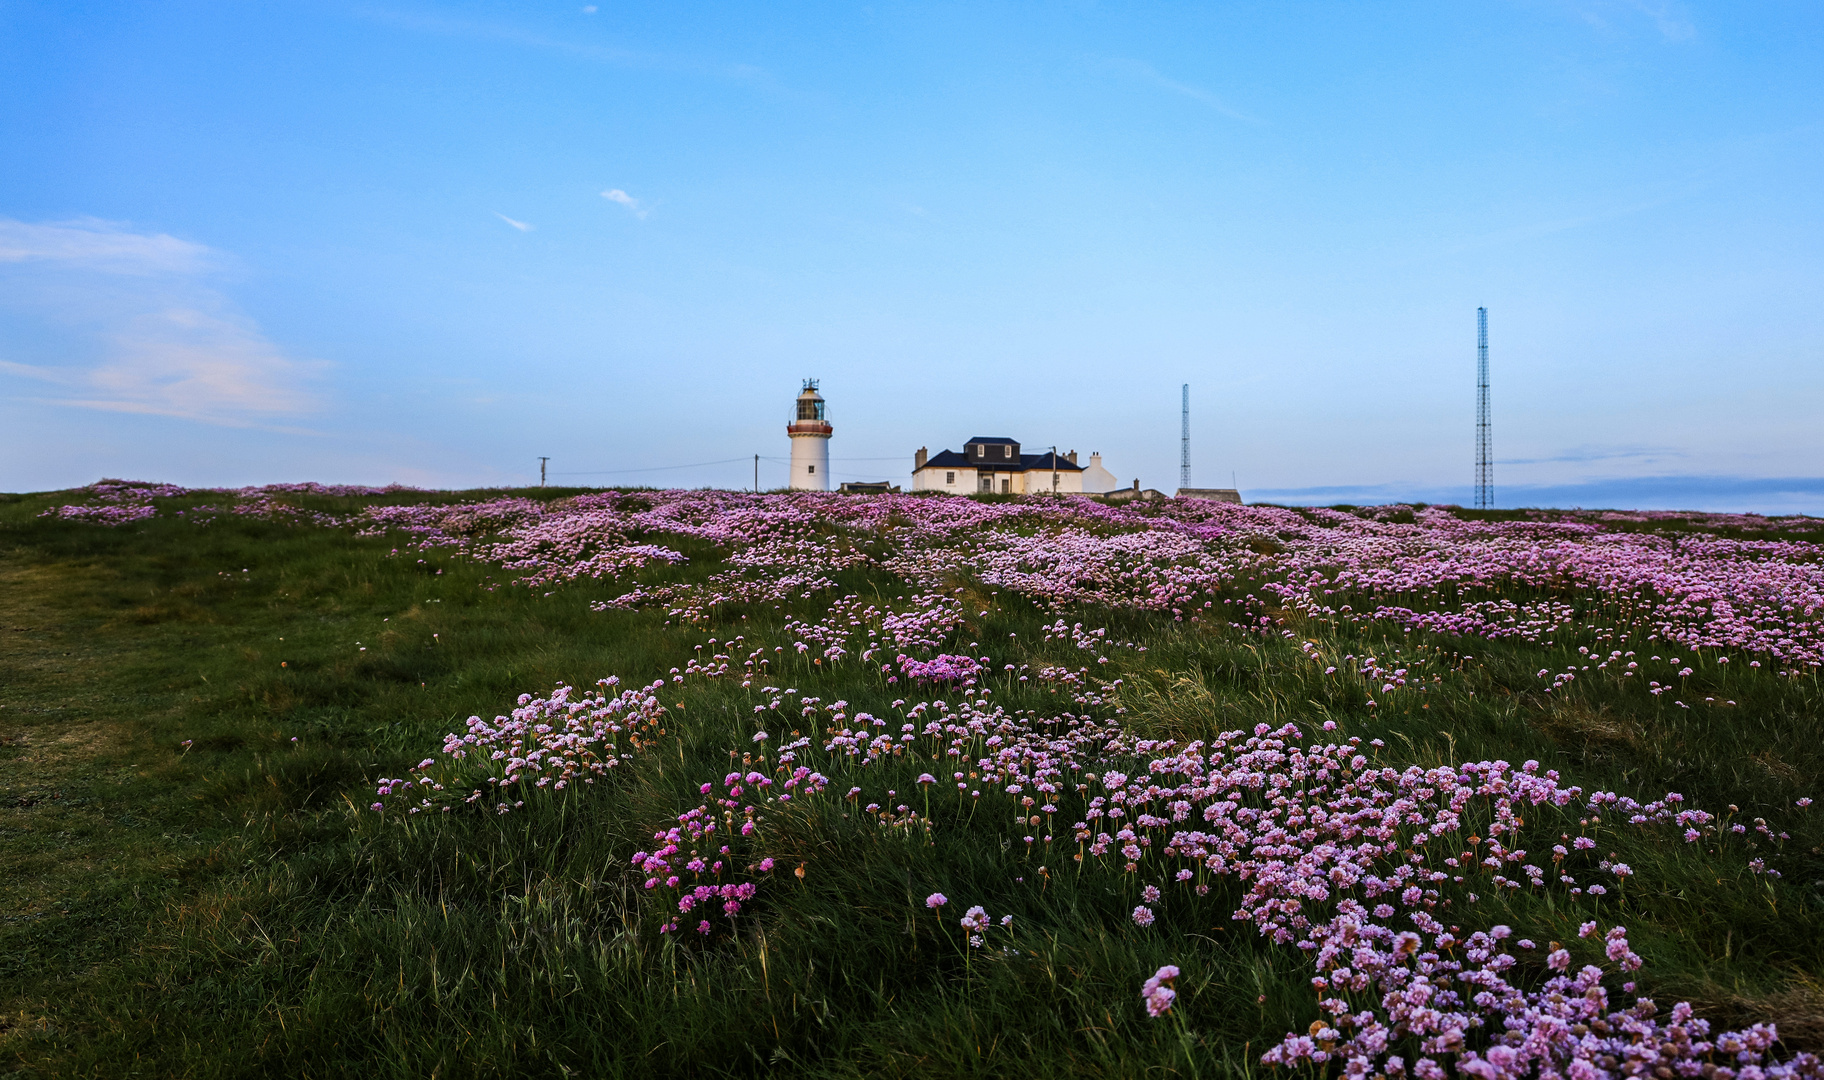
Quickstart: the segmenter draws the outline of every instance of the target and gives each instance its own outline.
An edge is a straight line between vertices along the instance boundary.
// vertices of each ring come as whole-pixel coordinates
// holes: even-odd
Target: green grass
[[[1218,887],[1194,914],[1140,933],[1126,917],[1135,900],[1119,880],[1036,868],[997,822],[934,802],[939,843],[857,822],[837,799],[805,804],[784,819],[779,843],[807,871],[766,888],[745,933],[706,945],[658,938],[627,858],[743,746],[755,697],[724,681],[686,684],[682,720],[656,751],[602,786],[502,817],[385,818],[365,810],[376,777],[401,775],[472,714],[498,715],[523,691],[662,677],[707,636],[768,638],[792,609],[725,609],[711,628],[669,626],[660,614],[590,611],[617,588],[588,582],[543,593],[486,584],[506,574],[347,532],[229,517],[201,527],[165,517],[117,529],[36,518],[48,496],[0,500],[0,777],[0,1075],[37,1076],[1141,1076],[1251,1074],[1263,1049],[1313,1018],[1306,966],[1228,919],[1236,894]],[[1373,711],[1359,682],[1328,678],[1291,643],[1128,614],[1072,613],[1150,648],[1109,652],[1134,730],[1195,739],[1260,722],[1339,720],[1358,735],[1385,737],[1394,763],[1536,758],[1580,784],[1649,798],[1674,789],[1706,809],[1734,804],[1792,830],[1777,884],[1747,874],[1739,851],[1714,856],[1621,830],[1610,841],[1638,875],[1601,913],[1628,922],[1656,997],[1687,997],[1725,1024],[1777,1019],[1791,1047],[1824,1048],[1824,862],[1816,819],[1784,811],[1824,773],[1819,685],[1730,667],[1700,669],[1690,689],[1736,705],[1683,710],[1606,679],[1581,679],[1564,695],[1539,695],[1537,669],[1562,669],[1577,645],[1476,642],[1314,623],[1296,627],[1328,656],[1376,654],[1442,680]],[[1078,662],[1074,649],[1036,644],[1042,613],[1014,597],[971,594],[989,614],[966,629],[1016,662]],[[921,898],[935,890],[1015,916],[1020,953],[967,956]],[[781,683],[885,715],[896,691],[854,666],[826,671],[788,660]],[[1523,895],[1477,914],[1541,938],[1571,939],[1588,909]],[[1138,982],[1165,961],[1186,969],[1178,1021],[1153,1022],[1139,1009]],[[672,537],[693,562],[654,574],[697,578],[714,570],[714,552]],[[891,580],[854,572],[843,583],[863,595],[904,591]],[[996,686],[1012,708],[1056,703],[1043,691]]]

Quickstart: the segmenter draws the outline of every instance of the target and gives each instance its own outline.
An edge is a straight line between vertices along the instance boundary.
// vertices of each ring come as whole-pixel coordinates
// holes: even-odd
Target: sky
[[[1102,457],[1118,478],[1169,491],[1178,486],[1181,385],[1190,384],[1193,486],[1238,486],[1250,502],[1472,501],[1476,308],[1488,308],[1496,504],[1824,513],[1824,5],[1624,2],[743,4],[0,2],[0,491],[50,490],[115,476],[213,487],[304,480],[453,487],[536,484],[541,455],[555,484],[745,487],[783,485],[791,400],[810,376],[828,398],[835,479],[908,481],[912,455],[990,434]]]

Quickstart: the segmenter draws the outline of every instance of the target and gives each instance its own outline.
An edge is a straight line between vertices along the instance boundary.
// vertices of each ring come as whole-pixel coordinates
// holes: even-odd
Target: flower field
[[[1824,521],[1735,515],[1533,511],[1474,513],[1450,507],[1282,508],[1191,502],[1110,506],[1089,498],[966,498],[667,491],[440,493],[298,485],[227,492],[108,482],[16,511],[6,528],[44,545],[218,547],[251,565],[214,573],[304,646],[249,648],[239,723],[270,733],[210,764],[169,743],[201,785],[237,768],[252,770],[231,796],[248,864],[210,880],[211,905],[184,907],[139,981],[205,976],[242,1037],[341,1033],[297,1072],[437,1064],[449,1075],[799,1072],[818,1075],[1223,1075],[1824,1077],[1824,952],[1814,931],[1824,899],[1817,793],[1824,630]],[[336,800],[287,797],[311,754],[331,763]],[[109,1038],[176,1023],[167,1005],[136,998]],[[519,636],[560,659],[480,678]],[[357,680],[390,687],[321,721]],[[312,552],[308,584],[267,554]],[[323,614],[360,593],[367,623]]]

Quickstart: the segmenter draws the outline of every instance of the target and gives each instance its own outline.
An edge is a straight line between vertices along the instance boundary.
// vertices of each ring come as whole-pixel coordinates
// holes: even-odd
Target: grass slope
[[[225,517],[203,528],[167,517],[116,529],[37,518],[52,498],[11,496],[0,504],[0,898],[0,1076],[750,1076],[1248,1075],[1263,1049],[1313,1018],[1308,967],[1228,918],[1235,894],[1218,887],[1189,918],[1140,933],[1126,916],[1136,899],[1118,881],[1036,868],[994,823],[940,799],[931,808],[942,845],[913,830],[859,827],[838,799],[807,807],[788,824],[784,842],[804,870],[764,892],[748,933],[705,946],[656,936],[627,858],[748,740],[754,696],[725,681],[688,683],[669,742],[585,797],[545,800],[507,817],[382,818],[366,810],[376,776],[400,775],[471,714],[498,715],[522,692],[663,677],[709,635],[771,640],[789,609],[728,609],[709,630],[670,626],[656,613],[589,610],[616,588],[585,582],[546,594],[494,584],[506,575],[342,531]],[[1360,686],[1324,678],[1294,643],[1092,610],[1072,616],[1150,645],[1146,654],[1111,653],[1131,728],[1159,737],[1198,738],[1262,722],[1342,720],[1353,733],[1386,738],[1395,763],[1537,758],[1578,783],[1651,798],[1671,789],[1712,810],[1732,803],[1793,830],[1780,883],[1748,875],[1741,861],[1617,834],[1612,842],[1638,875],[1603,915],[1628,921],[1656,996],[1690,998],[1721,1023],[1776,1019],[1793,1047],[1824,1046],[1824,943],[1816,932],[1824,885],[1818,826],[1784,811],[1824,773],[1818,684],[1710,665],[1689,686],[1736,706],[1690,711],[1592,678],[1546,698],[1534,673],[1563,667],[1575,649],[1301,626],[1324,653],[1388,657],[1438,680],[1383,711],[1367,709]],[[976,593],[965,638],[1005,643],[1008,661],[1076,663],[1074,649],[1040,643],[1041,613],[1018,599]],[[934,890],[1016,916],[1018,954],[969,954],[921,899]],[[855,666],[830,671],[782,658],[780,684],[888,716],[895,690]],[[1587,909],[1524,894],[1476,916],[1569,942]],[[1186,969],[1177,1018],[1151,1022],[1137,1004],[1138,981],[1166,961]],[[716,553],[671,537],[693,562],[657,575],[708,575]],[[1009,707],[1063,707],[1042,690],[996,685]],[[854,571],[846,588],[892,596],[893,580]]]

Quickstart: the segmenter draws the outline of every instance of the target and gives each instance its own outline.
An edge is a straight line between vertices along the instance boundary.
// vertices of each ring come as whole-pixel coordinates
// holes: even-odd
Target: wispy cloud
[[[1498,459],[1496,465],[1522,465],[1568,463],[1584,463],[1639,459],[1652,460],[1687,457],[1685,451],[1673,447],[1649,446],[1597,447],[1569,447],[1553,455],[1528,458]]]
[[[583,60],[632,69],[670,72],[732,81],[789,97],[800,96],[783,89],[768,71],[752,64],[707,61],[563,39],[512,25],[369,7],[358,14],[368,20],[414,32],[497,42],[564,55]],[[584,14],[594,14],[593,8],[584,8]]]
[[[36,360],[0,359],[0,373],[44,385],[48,404],[117,412],[161,415],[230,426],[254,426],[312,411],[320,402],[309,386],[325,365],[291,358],[209,281],[212,274],[231,261],[204,245],[96,219],[37,223],[0,219],[0,317],[7,317],[6,351]]]
[[[1210,91],[1169,78],[1144,61],[1128,58],[1105,58],[1100,62],[1107,68],[1197,102],[1225,117],[1250,124],[1262,124],[1266,122],[1231,105]]]
[[[1651,21],[1663,40],[1669,42],[1687,41],[1697,37],[1696,27],[1683,5],[1675,2],[1651,2],[1647,0],[1603,0],[1596,3],[1580,2],[1573,5],[1576,16],[1588,25],[1598,29],[1607,30],[1613,27],[1609,14],[1620,8],[1624,19],[1629,13],[1644,16]]]
[[[1696,26],[1685,13],[1682,5],[1671,3],[1649,3],[1644,0],[1632,0],[1632,6],[1653,21],[1663,38],[1668,41],[1683,41],[1696,37]]]
[[[511,227],[521,232],[529,232],[535,229],[534,225],[516,220],[496,211],[495,216]]]
[[[135,233],[100,219],[85,218],[62,222],[33,224],[0,218],[0,263],[36,263],[60,265],[114,274],[154,275],[199,273],[212,267],[213,253],[206,247],[165,234]]]
[[[648,211],[644,203],[621,189],[615,188],[600,192],[603,198],[623,206],[640,218],[646,218]]]
[[[1405,254],[1392,258],[1388,265],[1404,266],[1473,251],[1526,242],[1544,237],[1619,220],[1671,206],[1703,191],[1711,182],[1707,176],[1699,175],[1675,179],[1654,186],[1650,191],[1624,191],[1589,197],[1589,203],[1603,202],[1583,213],[1519,222],[1486,231],[1460,234],[1433,241],[1417,241]]]

